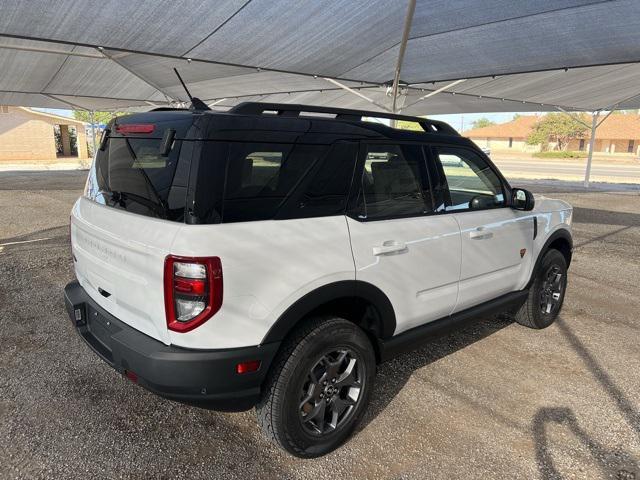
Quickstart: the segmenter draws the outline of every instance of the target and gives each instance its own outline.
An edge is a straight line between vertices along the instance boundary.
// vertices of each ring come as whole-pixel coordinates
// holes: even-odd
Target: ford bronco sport
[[[146,389],[173,400],[220,410],[256,409],[258,421],[267,436],[295,456],[319,456],[342,444],[359,422],[371,395],[377,363],[421,344],[431,336],[475,318],[507,311],[517,322],[537,330],[554,322],[563,303],[572,251],[571,206],[561,201],[535,197],[524,189],[512,188],[483,152],[445,123],[419,118],[351,110],[295,105],[244,103],[226,112],[165,109],[115,118],[104,132],[82,196],[74,205],[71,217],[72,256],[77,279],[64,288],[67,310],[76,330],[97,355],[118,371]],[[402,130],[366,120],[374,116],[416,122],[424,131]]]

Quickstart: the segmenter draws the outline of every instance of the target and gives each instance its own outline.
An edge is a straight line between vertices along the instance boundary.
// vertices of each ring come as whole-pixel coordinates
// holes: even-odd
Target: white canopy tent
[[[640,107],[640,3],[636,0],[405,0],[218,0],[212,3],[193,0],[0,0],[0,104],[94,110],[151,107],[184,102],[188,99],[172,69],[178,68],[192,94],[215,108],[226,108],[243,101],[315,104],[375,110],[389,110],[416,115],[477,112],[522,111],[599,111]]]

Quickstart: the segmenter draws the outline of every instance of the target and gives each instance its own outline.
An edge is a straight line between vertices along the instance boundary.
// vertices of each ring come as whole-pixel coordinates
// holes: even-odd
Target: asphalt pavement
[[[574,206],[575,251],[564,309],[557,323],[546,330],[534,331],[502,319],[485,319],[380,366],[370,409],[356,435],[340,449],[320,459],[300,460],[287,455],[263,439],[251,411],[237,414],[210,412],[164,400],[127,381],[94,355],[75,333],[65,313],[61,290],[73,277],[68,238],[68,213],[84,184],[83,172],[11,173],[0,173],[0,456],[0,478],[123,478],[292,479],[391,478],[398,479],[483,478],[487,479],[640,478],[640,386],[640,196],[637,192],[605,187],[593,192],[560,182],[531,184],[532,190],[570,201]]]

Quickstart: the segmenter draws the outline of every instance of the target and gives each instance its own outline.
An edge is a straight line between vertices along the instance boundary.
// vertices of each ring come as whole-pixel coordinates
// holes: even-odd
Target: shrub
[[[588,152],[578,151],[543,151],[541,152],[537,152],[533,153],[533,157],[544,158],[585,158],[588,156]]]

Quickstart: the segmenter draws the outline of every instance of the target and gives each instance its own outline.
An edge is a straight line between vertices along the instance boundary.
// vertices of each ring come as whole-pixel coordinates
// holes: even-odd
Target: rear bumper
[[[129,378],[137,377],[136,383],[153,392],[169,399],[211,409],[231,411],[240,411],[250,409],[259,399],[261,386],[273,358],[278,350],[279,342],[252,347],[218,350],[194,350],[165,345],[125,324],[103,309],[91,299],[78,282],[74,281],[67,285],[64,292],[66,308],[73,325],[83,339],[97,355],[122,374],[128,374]],[[252,373],[236,374],[236,365],[242,361],[261,360],[261,365],[258,371]],[[80,319],[75,319],[77,311]]]

